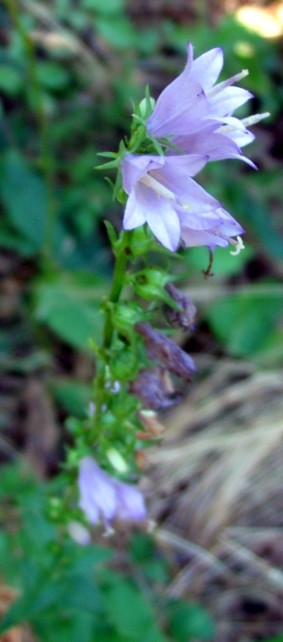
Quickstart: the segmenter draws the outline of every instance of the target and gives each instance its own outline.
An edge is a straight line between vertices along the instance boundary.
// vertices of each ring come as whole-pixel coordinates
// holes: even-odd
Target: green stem
[[[102,410],[105,401],[105,397],[107,369],[110,359],[109,351],[111,347],[113,337],[114,329],[112,322],[111,309],[111,304],[115,304],[119,301],[121,293],[125,283],[125,273],[129,257],[131,238],[131,232],[123,231],[120,236],[119,241],[115,249],[115,257],[116,257],[113,275],[113,280],[111,289],[108,300],[105,306],[105,317],[102,348],[102,355],[97,365],[97,372],[95,380],[94,396],[95,408],[95,416],[94,431],[92,435],[92,439],[98,437],[100,430],[100,422]]]
[[[104,334],[103,341],[103,348],[105,353],[110,348],[113,335],[113,329],[111,317],[111,304],[114,304],[118,302],[124,285],[124,279],[126,267],[128,262],[130,245],[131,233],[123,231],[120,237],[119,246],[116,252],[116,258],[113,276],[113,280],[108,302],[110,305],[106,305],[105,316]]]
[[[52,156],[50,147],[48,125],[42,99],[41,89],[37,75],[35,55],[33,42],[30,36],[25,29],[21,20],[18,0],[5,0],[9,12],[15,28],[18,32],[21,38],[28,63],[29,85],[32,90],[34,103],[34,107],[36,112],[41,150],[41,161],[45,179],[47,198],[47,214],[45,244],[43,252],[48,263],[50,263],[52,252],[54,226],[56,210],[54,199],[53,181],[54,177]]]

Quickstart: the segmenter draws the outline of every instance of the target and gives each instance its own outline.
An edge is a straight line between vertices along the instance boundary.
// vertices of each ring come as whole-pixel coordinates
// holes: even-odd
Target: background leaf
[[[48,213],[47,196],[43,179],[32,170],[24,157],[15,150],[10,149],[6,154],[2,162],[0,181],[0,193],[10,221],[16,232],[20,233],[25,240],[29,242],[34,252],[38,252],[42,247],[44,242],[46,225]]]
[[[99,303],[97,299],[97,292],[93,293],[93,288],[81,278],[64,275],[59,275],[38,283],[35,289],[35,314],[38,321],[45,324],[59,337],[76,348],[88,351],[88,342],[92,336],[96,336],[100,333],[102,320],[102,314]]]

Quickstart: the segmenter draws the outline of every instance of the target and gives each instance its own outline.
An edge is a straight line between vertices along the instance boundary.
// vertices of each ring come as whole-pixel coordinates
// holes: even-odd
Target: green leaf
[[[3,63],[0,66],[0,90],[12,96],[14,96],[18,94],[22,86],[23,82],[23,77],[19,69]]]
[[[40,83],[45,89],[52,91],[65,90],[71,79],[69,71],[61,65],[53,61],[42,61],[37,63],[37,76]]]
[[[10,222],[16,231],[20,233],[25,240],[30,244],[34,252],[38,252],[41,248],[44,242],[45,228],[47,217],[47,196],[45,186],[43,179],[34,172],[29,166],[25,159],[15,150],[10,150],[4,158],[2,165],[0,180],[0,193]]]
[[[100,310],[100,305],[93,292],[94,284],[85,283],[84,280],[77,277],[59,274],[47,280],[39,282],[35,287],[35,315],[37,320],[45,324],[59,337],[74,347],[88,352],[88,340],[93,336],[99,335],[102,323],[102,314]]]
[[[36,583],[31,591],[15,602],[5,615],[0,624],[0,634],[23,621],[29,621],[41,611],[46,609],[61,600],[62,596],[62,588],[59,582],[50,583],[45,577],[40,577],[40,580]]]
[[[40,614],[33,626],[37,635],[37,639],[47,642],[94,642],[94,615],[87,612],[82,612],[75,610],[71,613],[62,613],[58,612],[59,609],[53,609]],[[97,639],[95,635],[95,642],[97,642]]]
[[[169,603],[167,608],[170,630],[176,642],[188,642],[195,638],[202,640],[211,640],[214,634],[214,625],[208,613],[198,605],[189,603],[183,600],[177,600],[179,601]]]
[[[32,242],[26,238],[24,238],[13,229],[11,224],[3,218],[1,225],[0,246],[16,252],[22,256],[27,257],[32,256],[35,252],[35,250]]]
[[[207,311],[207,317],[217,337],[223,342],[231,353],[238,356],[253,354],[261,349],[274,327],[279,317],[283,310],[283,302],[282,295],[272,294],[272,284],[270,296],[268,293],[268,284],[261,284],[267,294],[261,294],[260,288],[257,294],[255,287],[252,293],[236,293],[233,297],[229,297],[223,300],[218,300],[213,303]]]
[[[262,364],[265,368],[268,367],[281,367],[283,362],[283,327],[278,327],[267,338],[263,343],[259,351],[256,356],[256,360],[258,364]]]
[[[117,16],[114,21],[112,17],[100,16],[96,21],[96,27],[98,31],[111,45],[113,47],[124,50],[130,47],[134,47],[136,44],[136,35],[130,22],[125,16]]]
[[[106,602],[106,606],[108,614],[118,633],[125,636],[125,639],[131,641],[140,640],[141,630],[143,633],[143,640],[145,641],[147,635],[154,624],[153,614],[149,605],[144,596],[133,586],[125,580],[116,581],[110,588],[108,592],[108,598]]]
[[[77,380],[64,378],[55,378],[50,383],[50,387],[54,396],[57,401],[68,413],[77,417],[84,417],[86,414],[86,408],[87,408],[91,398],[91,391],[89,386]]]
[[[99,13],[116,14],[122,11],[125,4],[125,0],[107,0],[107,2],[104,0],[82,0],[82,3],[85,9],[96,11]]]

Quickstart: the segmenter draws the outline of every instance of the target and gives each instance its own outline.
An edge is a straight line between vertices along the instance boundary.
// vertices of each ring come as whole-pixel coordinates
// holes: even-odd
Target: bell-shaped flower
[[[100,468],[96,462],[92,457],[88,456],[81,460],[79,470],[79,480],[78,480],[80,496],[79,505],[85,514],[88,520],[92,524],[98,524],[102,523],[107,530],[111,530],[111,526],[114,521],[141,522],[145,519],[147,513],[143,496],[137,487],[120,481],[112,477]]]
[[[247,102],[253,96],[250,92],[234,85],[249,73],[245,70],[222,82],[215,84],[222,69],[224,60],[222,48],[213,48],[193,61],[193,46],[189,43],[187,47],[188,56],[186,65],[182,73],[165,88],[158,98],[153,112],[147,120],[147,128],[150,135],[156,138],[169,138],[174,145],[184,152],[193,153],[209,153],[209,160],[217,160],[225,158],[240,158],[253,165],[241,152],[242,147],[253,140],[254,136],[247,128],[250,124],[254,124],[269,114],[264,114],[242,120],[232,115],[235,110]]]
[[[208,157],[203,154],[170,156],[137,155],[129,154],[123,158],[122,167],[123,187],[128,196],[124,214],[123,225],[124,229],[130,230],[147,223],[154,235],[163,246],[172,251],[176,251],[181,241],[186,247],[204,245],[213,249],[217,246],[226,246],[230,243],[240,245],[232,237],[238,237],[244,230],[221,206],[219,202],[195,182],[192,178],[207,162]]]

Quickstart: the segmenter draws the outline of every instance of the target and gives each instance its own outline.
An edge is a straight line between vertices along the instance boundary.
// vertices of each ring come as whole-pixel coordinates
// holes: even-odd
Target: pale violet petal
[[[138,186],[133,189],[128,198],[126,203],[123,221],[123,229],[128,230],[134,229],[143,225],[146,221],[146,211],[142,205],[139,198],[140,189],[144,189]]]
[[[217,131],[236,143],[238,146],[240,148],[250,143],[255,139],[255,135],[247,129],[240,119],[231,116],[222,119],[222,124]]]
[[[182,228],[182,241],[185,247],[192,247],[205,246],[211,249],[215,249],[216,246],[225,247],[229,246],[229,241],[214,234],[208,231],[198,231],[192,230],[188,228]]]
[[[185,76],[178,77],[178,87],[172,87],[173,83],[165,89],[157,100],[155,108],[153,112],[147,121],[147,128],[150,134],[156,137],[172,136],[189,131],[194,130],[196,126],[208,113],[208,102],[199,83],[192,83],[188,81]]]
[[[177,177],[183,176],[183,180],[186,181],[187,177],[191,177],[201,171],[208,161],[207,154],[202,152],[198,153],[194,153],[177,155],[173,153],[165,157],[165,161],[161,171],[157,169],[151,172],[154,176],[163,175],[170,184],[172,190],[174,187],[174,182]]]
[[[195,154],[198,149],[200,155],[204,154],[207,161],[218,160],[228,158],[232,155],[239,154],[240,150],[237,144],[229,137],[225,135],[225,128],[221,129],[221,134],[220,129],[217,131],[204,130],[190,135],[176,138],[175,143],[187,153],[190,149],[192,154]],[[214,129],[218,126],[214,123]]]
[[[101,469],[91,457],[84,457],[80,463],[78,484],[79,484],[80,497],[79,506],[85,513],[90,523],[95,524],[101,521],[105,523],[111,522],[115,515],[116,507],[116,497],[111,478]]]
[[[235,87],[231,86],[226,88],[222,91],[208,98],[209,102],[209,112],[211,116],[228,116],[232,114],[234,110],[235,110],[244,104],[253,97],[252,93],[244,89],[239,87]]]
[[[147,222],[153,233],[163,246],[172,251],[176,251],[180,238],[180,227],[178,218],[171,201],[165,198],[149,187],[141,183],[136,185],[135,189],[131,193],[127,203],[123,223],[124,229],[133,229]]]
[[[179,215],[181,226],[181,236],[183,236],[183,228],[199,231],[210,231],[218,229],[220,226],[224,236],[236,236],[242,234],[244,230],[240,224],[227,212],[223,208],[219,208],[210,213],[202,213],[200,210],[198,215],[193,215],[188,212],[179,211]]]
[[[199,207],[199,212],[193,212],[178,210],[178,213],[181,226],[181,229],[186,228],[197,231],[208,231],[215,228],[219,225],[219,217],[216,209],[208,213],[203,213]]]
[[[202,87],[205,91],[214,85],[222,69],[224,60],[223,54],[223,50],[220,48],[214,48],[203,54],[194,60],[192,65],[191,76],[192,81],[196,81],[201,82]]]
[[[169,201],[153,193],[150,195],[148,189],[148,196],[149,206],[147,212],[147,222],[154,235],[162,245],[171,251],[175,252],[179,246],[180,238],[180,223],[173,204]]]
[[[162,156],[144,155],[133,154],[129,153],[130,154],[125,155],[122,161],[121,168],[122,166],[122,177],[123,187],[125,191],[129,194],[137,182],[151,169],[155,168],[160,167],[164,164],[164,160]]]
[[[218,216],[218,220],[214,221],[214,225],[202,230],[200,229],[194,229],[187,225],[182,223],[181,232],[181,238],[186,247],[205,245],[213,249],[217,246],[226,247],[231,243],[231,238],[236,237],[244,233],[244,229],[238,223],[230,214],[221,208],[216,213]]]
[[[140,522],[146,519],[147,513],[143,495],[137,487],[116,480],[115,488],[117,497],[117,518],[123,521]]]
[[[175,193],[177,200],[176,205],[180,206],[184,205],[188,208],[190,212],[197,212],[201,207],[203,211],[209,211],[219,206],[219,202],[214,197],[209,194],[186,173],[185,162],[185,156],[181,156],[183,165],[178,163],[173,163],[174,158],[168,157],[166,165],[163,168],[162,173],[164,184]]]

